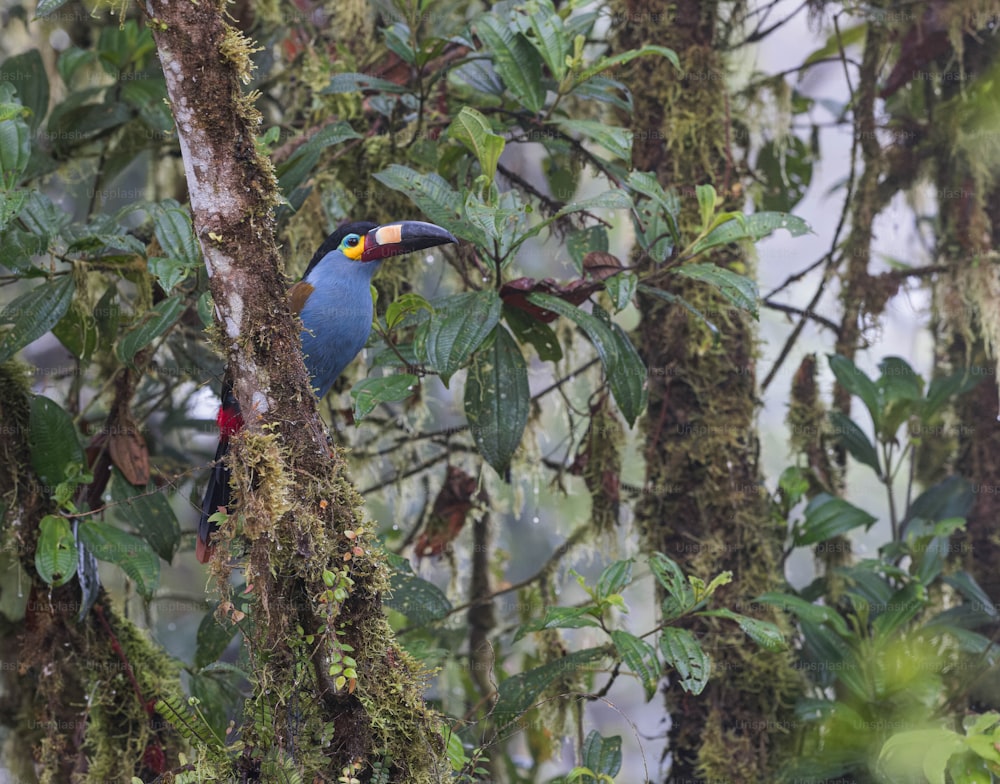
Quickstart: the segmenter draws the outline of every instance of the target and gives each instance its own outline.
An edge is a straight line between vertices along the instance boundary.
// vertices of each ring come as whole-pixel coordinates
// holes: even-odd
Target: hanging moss
[[[679,562],[686,571],[707,580],[725,569],[734,572],[734,582],[719,592],[719,601],[739,611],[781,623],[768,608],[748,606],[738,600],[776,588],[782,581],[780,554],[786,527],[770,514],[759,471],[755,418],[758,405],[755,382],[756,346],[752,322],[710,288],[671,277],[668,289],[693,305],[719,328],[720,338],[682,309],[652,298],[640,298],[641,319],[637,343],[650,371],[648,411],[644,421],[646,490],[636,507],[636,520],[646,539],[645,549],[662,551]],[[661,184],[680,192],[682,236],[695,236],[701,226],[693,188],[709,181],[722,198],[721,210],[740,210],[743,201],[729,132],[731,106],[726,93],[726,68],[716,36],[721,20],[719,3],[613,3],[612,17],[623,21],[611,34],[616,52],[654,43],[674,48],[680,59],[682,76],[664,61],[643,57],[629,64],[625,81],[632,91],[636,111],[626,120],[636,132],[633,147],[634,168],[655,172]],[[671,776],[677,780],[771,781],[776,750],[783,736],[749,731],[749,727],[788,720],[801,684],[788,653],[762,654],[720,623],[697,623],[698,634],[711,641],[715,676],[701,696],[694,699],[675,684],[667,689],[667,704],[672,716],[669,752],[674,756]],[[710,261],[753,276],[752,259],[738,252],[719,251]],[[638,255],[639,268],[650,269],[655,262]]]

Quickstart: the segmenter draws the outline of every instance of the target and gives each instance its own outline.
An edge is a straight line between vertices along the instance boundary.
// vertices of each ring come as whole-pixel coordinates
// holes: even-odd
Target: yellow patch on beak
[[[366,235],[362,235],[357,245],[353,247],[344,247],[343,252],[350,260],[359,260],[361,257],[364,251],[366,243]]]
[[[380,227],[376,232],[375,237],[376,241],[379,246],[400,244],[401,240],[401,224],[391,224]]]

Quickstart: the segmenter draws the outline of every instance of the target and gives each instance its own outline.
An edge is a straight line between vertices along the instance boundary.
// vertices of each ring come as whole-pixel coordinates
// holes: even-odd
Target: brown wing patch
[[[288,291],[288,295],[293,313],[300,314],[307,300],[314,290],[314,286],[304,281],[300,281],[292,286]]]

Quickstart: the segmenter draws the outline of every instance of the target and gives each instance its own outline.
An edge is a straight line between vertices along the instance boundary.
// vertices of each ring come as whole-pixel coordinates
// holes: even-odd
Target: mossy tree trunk
[[[33,469],[29,445],[31,396],[23,364],[12,361],[0,365],[0,417],[4,434],[0,442],[0,530],[4,531],[2,566],[5,577],[0,587],[0,667],[1,767],[19,782],[128,781],[137,776],[149,781],[178,766],[183,741],[156,710],[157,699],[180,699],[178,666],[113,606],[102,589],[93,608],[81,618],[81,589],[76,576],[60,588],[49,586],[36,574],[34,557],[42,518],[59,511]]]
[[[939,206],[937,261],[947,271],[940,276],[936,294],[936,327],[940,347],[937,358],[946,372],[963,367],[981,383],[956,402],[954,427],[941,438],[927,439],[927,450],[937,453],[943,443],[955,451],[953,462],[941,455],[923,462],[933,466],[951,462],[954,469],[971,483],[974,498],[964,533],[957,539],[956,565],[969,571],[996,604],[1000,595],[1000,535],[996,532],[1000,511],[1000,400],[997,377],[1000,368],[1000,277],[996,253],[1000,240],[1000,180],[996,164],[996,107],[1000,98],[995,84],[1000,62],[1000,45],[989,26],[1000,12],[1000,4],[965,0],[948,4],[947,14],[923,36],[948,36],[949,44],[933,61],[919,65],[922,72],[940,74],[940,90],[923,89],[927,129],[925,157],[937,162],[931,173]],[[914,10],[926,18],[940,9],[932,1]],[[993,706],[997,699],[994,686]]]
[[[755,332],[751,320],[707,288],[672,277],[669,289],[692,303],[721,329],[720,342],[685,310],[649,297],[640,298],[639,346],[650,371],[649,407],[645,423],[646,490],[635,512],[648,548],[669,554],[689,573],[708,579],[725,570],[733,571],[735,591],[720,599],[737,610],[758,616],[757,608],[742,606],[735,596],[754,596],[782,584],[781,551],[785,527],[771,519],[758,465]],[[726,65],[719,40],[720,6],[717,2],[637,0],[614,3],[612,41],[617,52],[657,43],[676,50],[683,70],[679,75],[664,59],[642,58],[631,63],[625,81],[632,91],[636,109],[629,119],[634,135],[633,162],[635,169],[655,172],[663,185],[678,190],[683,197],[682,233],[694,237],[699,227],[694,186],[713,183],[727,211],[743,208],[731,151],[732,130],[726,84]],[[721,624],[701,622],[694,632],[712,641],[713,677],[702,696],[692,697],[673,681],[666,689],[672,781],[770,781],[777,760],[772,754],[788,726],[800,682],[786,654],[765,654]],[[712,259],[717,265],[741,268],[749,259],[736,252],[719,252]],[[660,260],[640,259],[647,271]]]
[[[248,543],[247,592],[251,599],[246,638],[253,688],[241,730],[242,754],[232,772],[223,758],[212,775],[236,775],[240,781],[277,780],[292,774],[307,781],[369,775],[376,765],[394,782],[426,783],[440,780],[442,744],[433,716],[424,707],[417,668],[396,645],[382,611],[381,596],[388,575],[370,533],[365,531],[360,498],[345,477],[342,457],[330,450],[301,356],[298,321],[289,310],[271,212],[278,198],[270,163],[255,148],[260,117],[240,88],[250,78],[250,42],[226,23],[224,3],[174,3],[152,0],[144,6],[161,60],[182,153],[195,227],[207,265],[218,324],[218,343],[227,356],[235,392],[247,424],[236,444],[232,468],[238,500],[237,511],[222,528],[224,537],[239,533]],[[213,562],[218,575],[226,577],[225,555]],[[230,601],[220,607],[240,620]]]

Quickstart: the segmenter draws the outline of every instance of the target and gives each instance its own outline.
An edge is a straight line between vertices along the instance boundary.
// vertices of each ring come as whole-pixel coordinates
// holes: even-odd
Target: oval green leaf
[[[0,313],[0,322],[12,324],[11,328],[6,331],[0,344],[0,363],[5,362],[21,349],[51,330],[67,312],[70,306],[75,288],[75,283],[71,276],[67,275],[46,282],[12,301]]]
[[[97,521],[90,520],[79,525],[80,540],[98,559],[117,564],[136,584],[137,589],[144,598],[151,598],[158,585],[160,570],[159,559],[147,542],[114,526]]]
[[[62,407],[47,397],[36,395],[31,402],[28,441],[33,468],[43,484],[48,485],[51,493],[55,486],[65,480],[70,465],[83,465],[85,457],[72,418]]]
[[[47,514],[41,521],[39,527],[39,536],[35,553],[35,568],[39,575],[47,584],[58,587],[67,583],[76,573],[78,552],[69,521],[62,517]]]
[[[519,445],[527,423],[530,406],[530,393],[526,363],[519,347],[508,331],[497,324],[491,345],[477,353],[469,371],[465,389],[465,410],[477,448],[487,462],[502,476],[506,474],[512,457]]]

